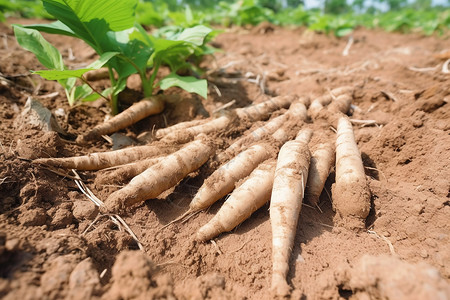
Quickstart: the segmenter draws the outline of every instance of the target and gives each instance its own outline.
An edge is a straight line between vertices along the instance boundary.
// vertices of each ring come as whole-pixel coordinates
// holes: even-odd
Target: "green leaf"
[[[120,54],[119,52],[105,52],[107,53],[103,53],[99,58],[99,59],[91,63],[87,68],[94,69],[99,69],[105,65],[110,59]]]
[[[48,12],[68,27],[80,38],[86,42],[100,54],[104,52],[110,51],[110,49],[102,49],[102,41],[108,31],[121,31],[133,27],[135,20],[134,12],[137,4],[137,0],[43,0],[44,7]]]
[[[58,34],[75,37],[76,35],[75,34],[70,28],[60,21],[57,21],[52,23],[46,24],[40,24],[24,25],[23,27],[37,30],[41,32],[44,32],[52,34]]]
[[[58,83],[61,84],[66,91],[67,92],[73,89],[75,86],[77,82],[77,78],[73,77],[69,78],[58,80]]]
[[[60,80],[67,79],[72,77],[79,78],[85,73],[94,69],[86,68],[82,68],[84,69],[70,70],[46,70],[32,71],[32,73],[39,75],[44,78],[48,80]]]
[[[62,57],[58,50],[48,42],[44,38],[37,30],[25,28],[19,25],[13,25],[15,35],[18,42],[23,48],[35,54],[37,58],[45,67],[49,69],[62,70],[65,68]]]
[[[198,79],[194,77],[190,76],[181,76],[174,74],[170,74],[161,80],[159,83],[161,89],[165,90],[171,87],[177,86],[191,93],[196,93],[206,99],[207,97],[207,81],[204,79]]]
[[[212,29],[207,27],[203,25],[198,25],[191,28],[187,28],[180,33],[176,38],[175,40],[189,42],[197,46],[201,46],[203,43],[206,36],[211,32],[212,32]]]
[[[346,27],[342,28],[338,28],[335,32],[335,36],[338,37],[343,37],[352,33],[353,32],[353,28],[349,27]]]
[[[146,45],[145,39],[140,31],[133,28],[118,32],[108,32],[107,36],[109,44],[108,48],[112,51],[117,51],[122,54],[116,58],[112,59],[110,65],[115,68],[119,76],[126,77],[139,71],[145,70],[147,61],[154,50]]]
[[[82,75],[89,71],[101,68],[103,66],[113,57],[119,54],[118,52],[107,52],[102,55],[99,59],[95,61],[86,68],[79,69],[75,70],[47,70],[33,71],[34,74],[37,74],[48,80],[62,80],[67,79],[72,77],[81,78]]]
[[[85,97],[90,97],[93,99],[90,101],[93,101],[99,98],[101,96],[96,93],[93,93],[92,89],[86,84],[82,84],[84,85],[76,86],[73,93],[73,94],[75,102],[87,98]]]

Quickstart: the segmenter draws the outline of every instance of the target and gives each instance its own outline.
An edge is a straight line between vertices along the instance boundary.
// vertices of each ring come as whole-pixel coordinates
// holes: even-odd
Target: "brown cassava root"
[[[186,176],[199,168],[206,162],[213,153],[214,149],[211,142],[206,136],[202,135],[196,140],[188,144],[176,152],[165,157],[161,162],[157,163],[135,177],[123,188],[111,194],[105,201],[106,212],[116,212],[148,199],[153,198],[157,196],[166,190],[174,186]]]
[[[277,153],[280,146],[288,140],[292,138],[292,131],[297,127],[292,123],[296,121],[291,120],[291,122],[287,122],[284,126],[278,129],[271,137],[270,142],[266,141],[261,141],[253,145],[249,148],[241,152],[228,162],[222,165],[207,178],[194,197],[189,206],[189,210],[181,216],[167,225],[171,224],[178,221],[199,211],[207,208],[213,204],[218,200],[232,191],[235,187],[236,183],[247,176],[262,162],[268,159]]]
[[[308,143],[312,134],[312,130],[308,129],[303,129],[299,133],[295,140],[285,143],[281,148],[278,157],[272,191],[270,206],[270,218],[272,230],[272,259],[273,265],[271,290],[276,296],[286,296],[290,293],[290,288],[286,280],[286,277],[289,270],[289,260],[294,242],[294,238],[296,233],[297,225],[308,175],[308,168],[310,161],[310,152],[308,147]]]
[[[307,119],[307,110],[304,103],[308,101],[303,98],[297,101],[296,101],[290,105],[289,110],[285,113],[277,117],[272,119],[266,123],[262,126],[254,130],[238,139],[233,143],[224,151],[217,155],[217,159],[220,163],[226,161],[241,151],[244,146],[252,144],[252,143],[262,139],[267,136],[274,133],[278,129],[286,122],[291,119],[298,120],[299,123]]]
[[[95,127],[83,135],[78,136],[76,141],[79,143],[84,143],[92,140],[99,139],[103,135],[107,135],[127,127],[151,115],[160,113],[164,108],[164,103],[163,99],[164,95],[158,95],[147,98],[145,98],[140,101],[135,103],[127,109],[103,123]]]
[[[169,127],[157,129],[155,133],[155,138],[160,139],[167,135],[167,134],[175,132],[179,130],[183,130],[192,127],[200,125],[208,121],[206,119],[203,119],[199,120],[194,120],[178,123]]]
[[[103,185],[112,184],[122,184],[127,182],[136,176],[143,172],[148,168],[157,163],[161,162],[164,158],[164,156],[160,156],[162,157],[149,158],[126,164],[115,167],[111,170],[105,169],[104,173],[101,177],[97,177],[96,183]]]
[[[245,220],[255,211],[262,206],[269,200],[272,187],[276,161],[274,160],[269,160],[259,165],[239,187],[235,189],[216,214],[210,221],[199,229],[196,236],[197,240],[202,241],[206,241],[211,239],[223,232],[230,231]]]
[[[85,170],[98,170],[107,168],[126,164],[143,159],[160,155],[169,151],[169,147],[160,143],[158,144],[132,147],[119,150],[94,153],[82,156],[62,158],[42,158],[34,160],[33,163],[41,164],[68,169]]]
[[[352,126],[346,115],[339,119],[337,128],[336,151],[336,182],[332,188],[332,193],[333,205],[339,215],[344,221],[344,226],[351,228],[364,228],[363,222],[369,213],[370,207],[370,192],[367,183],[361,156],[355,140]]]
[[[220,131],[224,129],[232,123],[233,117],[228,114],[221,116],[217,118],[214,118],[209,121],[195,126],[189,127],[185,129],[176,130],[165,135],[162,140],[169,143],[184,143],[192,139],[196,136],[200,134],[207,134]]]
[[[164,135],[162,139],[167,142],[174,143],[184,143],[192,139],[200,133],[208,134],[213,132],[217,132],[226,128],[232,124],[236,117],[241,120],[257,121],[267,119],[273,111],[283,108],[289,107],[296,97],[292,96],[278,96],[258,104],[242,108],[239,108],[229,112],[224,112],[221,116],[210,119],[197,125],[189,126],[190,124],[185,128],[181,128],[173,130]]]
[[[329,174],[335,162],[335,148],[334,143],[324,143],[318,145],[316,150],[312,153],[311,160],[309,170],[306,193],[305,194],[305,200],[314,206],[318,205],[319,198]]]

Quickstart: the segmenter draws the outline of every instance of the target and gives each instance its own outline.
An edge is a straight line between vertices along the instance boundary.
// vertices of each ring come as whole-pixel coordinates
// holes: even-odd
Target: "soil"
[[[371,209],[363,230],[348,230],[333,210],[330,195],[335,173],[330,175],[319,203],[320,210],[305,203],[302,208],[288,276],[293,299],[450,299],[450,82],[450,75],[441,70],[449,49],[449,35],[426,37],[414,34],[401,34],[361,29],[355,31],[348,55],[342,55],[349,39],[340,39],[296,28],[280,28],[265,24],[255,28],[229,28],[215,39],[214,45],[222,50],[203,62],[209,81],[208,100],[174,89],[164,92],[181,96],[169,103],[162,114],[148,118],[121,132],[126,141],[139,145],[155,129],[183,121],[208,117],[218,108],[234,100],[233,108],[261,102],[277,95],[307,96],[312,99],[325,94],[331,89],[346,85],[354,86],[352,120],[375,120],[375,125],[354,125],[355,136],[362,156],[371,193]],[[99,210],[80,191],[72,179],[32,164],[30,160],[39,157],[62,157],[109,150],[112,146],[104,140],[80,146],[74,142],[77,135],[102,122],[108,115],[107,105],[101,101],[70,107],[61,88],[54,82],[44,81],[28,71],[42,69],[35,56],[17,46],[11,27],[0,23],[2,35],[0,53],[0,298],[8,299],[269,299],[271,274],[271,229],[267,204],[230,233],[222,234],[211,243],[197,243],[194,239],[196,231],[220,208],[223,200],[184,223],[161,228],[186,211],[193,196],[212,168],[204,167],[158,197],[128,209],[122,216],[143,245],[144,251],[140,251],[135,241],[106,217],[96,218]],[[70,67],[82,67],[94,60],[96,56],[86,45],[72,38],[45,35],[59,49]],[[23,113],[28,96],[35,99],[52,112],[61,128],[35,125]],[[117,186],[95,184],[99,172],[79,172],[82,179],[100,199],[105,199]],[[245,131],[243,124],[217,138],[217,147],[222,149]],[[334,136],[327,125],[313,135],[312,145],[324,137]],[[97,81],[95,87],[107,87],[107,81]],[[127,85],[131,88],[137,88],[134,76]],[[7,20],[11,23],[34,22],[27,20]]]

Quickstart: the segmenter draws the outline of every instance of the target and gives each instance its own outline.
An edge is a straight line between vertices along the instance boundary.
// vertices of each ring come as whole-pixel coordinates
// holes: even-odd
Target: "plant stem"
[[[145,96],[146,98],[151,96],[153,92],[153,88],[152,84],[149,84],[149,80],[148,82],[145,72],[145,71],[143,72],[139,72],[140,77],[142,82],[142,86],[144,94],[144,98]]]
[[[147,84],[151,87],[152,91],[153,90],[154,82],[156,78],[161,62],[160,61],[156,61],[154,65],[152,73],[149,79],[146,83]]]
[[[98,94],[99,96],[103,98],[109,102],[109,99],[103,95],[92,86],[84,77],[85,76],[81,76],[80,78],[82,82],[86,84],[92,89],[94,93]]]
[[[113,91],[110,96],[109,103],[110,101],[111,111],[112,115],[116,115],[118,112],[118,106],[117,95],[115,95],[114,88],[116,85],[116,81],[114,75],[113,69],[109,66],[108,65],[108,70],[110,79],[111,87],[113,87]]]

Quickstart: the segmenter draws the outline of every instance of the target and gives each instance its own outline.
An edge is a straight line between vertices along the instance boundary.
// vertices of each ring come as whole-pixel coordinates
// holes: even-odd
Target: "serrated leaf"
[[[33,29],[25,28],[19,25],[13,25],[15,35],[18,42],[23,48],[35,54],[37,58],[42,65],[49,69],[64,70],[64,65],[62,57],[58,50],[48,42],[44,38],[38,31]]]
[[[191,93],[196,93],[206,99],[207,97],[207,81],[204,79],[198,79],[194,77],[190,76],[180,76],[176,74],[170,74],[164,78],[159,82],[160,88],[164,90],[175,86],[179,87]]]

